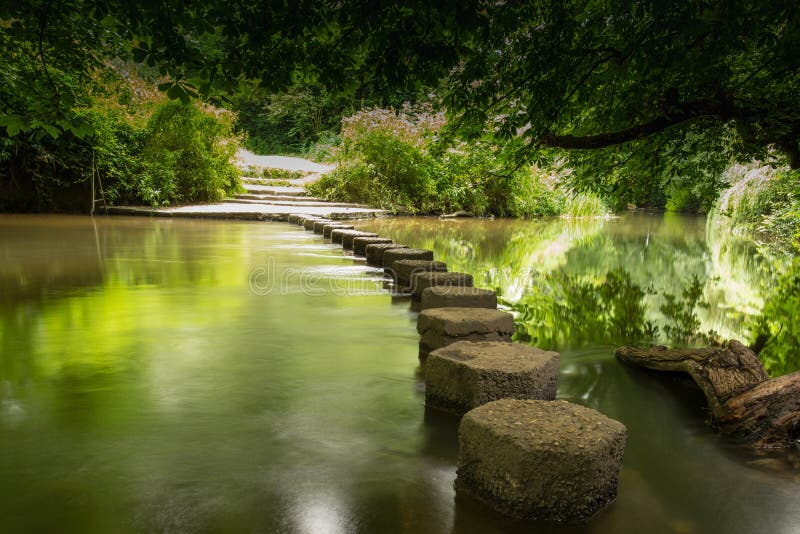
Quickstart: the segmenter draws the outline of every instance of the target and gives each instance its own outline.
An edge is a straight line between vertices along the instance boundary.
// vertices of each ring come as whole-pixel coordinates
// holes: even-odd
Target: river
[[[617,501],[588,524],[579,526],[534,525],[506,520],[453,491],[457,450],[457,419],[426,410],[417,367],[416,313],[382,289],[381,273],[307,231],[282,223],[53,216],[0,216],[0,509],[3,532],[485,532],[796,532],[800,521],[800,458],[796,451],[756,454],[739,448],[710,431],[701,394],[685,379],[628,369],[613,359],[612,345],[589,342],[563,346],[558,397],[592,407],[626,424],[629,434]],[[411,246],[431,248],[452,268],[475,274],[477,286],[497,287],[509,301],[522,297],[543,271],[593,278],[622,267],[635,282],[677,292],[693,274],[702,280],[710,306],[702,311],[702,326],[726,336],[740,336],[743,320],[761,305],[759,258],[748,244],[706,235],[703,218],[656,215],[633,215],[602,221],[510,221],[390,219],[358,223]]]

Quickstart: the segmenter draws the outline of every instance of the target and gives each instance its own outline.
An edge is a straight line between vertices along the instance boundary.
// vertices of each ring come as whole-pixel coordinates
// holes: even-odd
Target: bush
[[[81,137],[67,130],[58,136],[9,135],[0,128],[0,161],[10,169],[9,179],[0,185],[0,210],[19,211],[87,211],[90,205],[91,179],[95,179],[98,186],[97,196],[110,204],[133,203],[158,206],[179,202],[216,201],[239,188],[238,171],[231,162],[239,141],[232,131],[233,117],[230,113],[197,103],[188,105],[169,101],[155,89],[155,82],[146,82],[131,65],[109,65],[102,80],[94,80],[86,90],[90,97],[71,110],[76,120],[87,127]]]
[[[343,120],[337,170],[310,187],[312,194],[332,200],[364,203],[397,212],[418,213],[449,213],[462,211],[475,216],[535,216],[558,215],[568,207],[578,211],[576,196],[564,191],[552,178],[544,176],[536,169],[525,168],[509,172],[501,165],[497,146],[484,142],[460,143],[441,151],[435,142],[445,122],[444,116],[428,106],[404,106],[401,110],[377,109],[361,111]],[[596,202],[585,207],[596,215],[607,212],[597,197],[593,197]]]
[[[753,164],[748,166],[738,165],[732,166],[727,173],[732,186],[721,194],[713,213],[714,223],[720,223],[720,217],[726,217],[728,223],[733,225],[738,232],[750,233],[768,242],[769,246],[784,251],[789,250],[800,241],[800,171],[793,171],[783,168],[776,169],[770,166]]]

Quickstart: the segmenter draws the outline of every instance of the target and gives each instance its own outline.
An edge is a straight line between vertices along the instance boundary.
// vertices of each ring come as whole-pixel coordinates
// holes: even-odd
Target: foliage
[[[590,343],[611,344],[626,344],[664,342],[682,345],[715,342],[714,333],[701,333],[697,309],[709,306],[703,299],[704,285],[697,276],[692,277],[678,297],[666,291],[659,292],[651,286],[643,286],[633,281],[631,276],[625,269],[613,269],[598,277],[587,279],[560,271],[538,276],[520,300],[506,303],[516,314],[516,339],[549,348],[558,348],[580,346]],[[662,318],[648,317],[646,298],[660,299]]]
[[[406,106],[400,110],[382,109],[363,110],[343,120],[342,138],[337,169],[312,186],[313,195],[335,200],[365,203],[391,210],[415,213],[449,213],[463,211],[476,216],[494,215],[503,216],[540,216],[561,214],[569,204],[576,208],[575,195],[567,194],[539,170],[526,168],[511,172],[506,171],[500,161],[502,154],[498,147],[487,142],[459,143],[444,149],[435,141],[446,122],[442,113],[435,112],[431,106]],[[586,209],[597,209],[599,205],[588,203]]]
[[[237,129],[247,133],[246,147],[254,152],[261,154],[305,154],[314,149],[318,143],[329,143],[335,140],[343,111],[351,102],[346,96],[330,92],[319,86],[294,84],[284,91],[270,94],[254,84],[249,84],[241,88],[232,98],[232,105],[238,116]]]
[[[800,171],[790,171],[784,168],[775,168],[765,165],[752,164],[747,166],[740,165],[731,167],[728,171],[728,176],[732,183],[731,187],[723,192],[715,208],[711,224],[728,224],[738,231],[755,235],[766,242],[767,247],[780,251],[791,251],[800,241]]]
[[[217,201],[238,189],[238,170],[230,163],[237,147],[232,131],[232,117],[227,113],[211,109],[201,110],[198,105],[170,102],[159,107],[147,124],[147,136],[141,154],[143,173],[137,184],[138,194],[153,205],[177,202],[198,202]]]
[[[708,303],[703,300],[704,285],[697,276],[693,276],[687,285],[679,296],[666,292],[662,295],[664,301],[659,308],[666,320],[663,326],[663,331],[667,339],[684,343],[688,342],[698,335],[701,323],[696,312],[696,308],[708,308]]]
[[[780,151],[792,168],[800,168],[800,25],[795,3],[785,0],[766,2],[650,2],[639,0],[584,2],[541,1],[536,3],[467,1],[384,3],[376,10],[364,10],[361,1],[233,4],[216,0],[165,5],[147,1],[70,0],[53,7],[49,1],[25,0],[0,7],[2,66],[0,70],[0,120],[9,138],[28,133],[35,143],[45,136],[55,139],[68,134],[79,139],[89,134],[89,121],[78,111],[87,101],[86,82],[106,58],[123,57],[145,64],[167,78],[158,86],[172,99],[187,100],[197,94],[218,98],[244,96],[254,85],[268,97],[266,107],[258,98],[239,107],[248,129],[258,133],[249,142],[275,143],[274,132],[289,132],[292,147],[309,147],[347,109],[341,102],[388,105],[400,95],[418,94],[426,87],[439,87],[451,117],[449,132],[506,146],[513,159],[500,158],[507,174],[534,161],[544,167],[557,160],[572,170],[572,188],[594,192],[619,205],[664,206],[677,210],[706,210],[724,184],[721,173],[731,160],[764,159],[771,146]]]
[[[557,271],[543,276],[538,283],[531,286],[528,293],[518,302],[510,305],[517,314],[515,338],[549,348],[569,346],[580,346],[589,342],[614,344],[639,342],[654,338],[655,326],[645,318],[645,307],[643,299],[650,291],[633,283],[629,274],[622,270],[610,271],[600,280],[585,280]]]
[[[230,162],[238,140],[232,134],[233,116],[207,106],[168,101],[130,65],[109,62],[82,86],[91,93],[70,110],[85,131],[85,135],[77,136],[73,131],[49,132],[45,129],[21,131],[12,136],[8,128],[0,134],[0,146],[5,147],[0,156],[10,172],[7,180],[0,185],[6,193],[7,203],[0,204],[0,209],[17,211],[42,210],[89,211],[91,197],[90,184],[93,179],[98,187],[97,196],[108,203],[132,202],[159,205],[184,201],[217,200],[238,188],[238,173]],[[15,109],[23,110],[25,95],[18,95]]]
[[[779,278],[765,300],[761,314],[753,320],[751,327],[754,341],[761,337],[767,341],[759,355],[770,375],[777,376],[796,370],[800,367],[800,316],[798,312],[800,308],[800,259],[795,258],[787,270]]]

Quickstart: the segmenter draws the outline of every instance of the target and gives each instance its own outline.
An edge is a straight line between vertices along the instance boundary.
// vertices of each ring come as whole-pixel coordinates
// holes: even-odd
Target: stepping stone
[[[289,214],[286,221],[292,224],[298,224],[299,220],[299,217],[302,217],[302,215],[296,214]]]
[[[384,252],[383,257],[383,266],[386,272],[390,274],[392,266],[395,261],[408,259],[413,260],[424,260],[433,261],[433,253],[431,250],[407,248],[402,249],[389,249]]]
[[[432,287],[439,286],[459,288],[473,287],[473,278],[470,274],[454,272],[423,272],[421,273],[415,273],[411,279],[412,298],[418,302],[421,300],[423,291],[427,288]]]
[[[355,255],[361,256],[365,256],[365,250],[367,245],[374,244],[388,244],[392,243],[392,239],[377,237],[356,237],[353,241],[353,250]]]
[[[304,227],[305,220],[309,219],[318,219],[320,216],[314,215],[293,214],[289,216],[289,221]]]
[[[307,230],[313,230],[315,224],[320,221],[324,220],[325,219],[315,218],[308,218],[304,220],[304,228]]]
[[[358,237],[379,237],[379,235],[375,233],[369,232],[362,232],[354,231],[351,233],[344,234],[342,242],[343,248],[346,250],[352,250],[354,246],[354,239]]]
[[[495,292],[491,290],[471,287],[439,286],[425,288],[422,293],[420,309],[454,307],[484,308],[497,309],[497,297]]]
[[[444,347],[458,341],[503,341],[510,342],[514,329],[514,319],[511,314],[494,309],[452,307],[448,308],[435,308],[421,311],[418,317],[417,329],[421,337],[419,344],[419,355],[420,363],[424,368],[429,352]]]
[[[383,258],[384,254],[387,250],[398,249],[407,249],[408,246],[394,243],[389,244],[369,244],[365,249],[366,263],[371,266],[378,267],[383,267]]]
[[[334,222],[328,219],[321,219],[316,221],[315,221],[312,228],[314,233],[317,234],[321,234],[323,233],[323,229],[326,224],[330,224]]]
[[[333,243],[337,243],[342,244],[344,237],[347,233],[353,232],[358,233],[358,230],[350,229],[337,228],[332,230],[331,235],[331,239]]]
[[[456,490],[473,495],[501,513],[520,519],[559,522],[579,522],[588,520],[614,499],[626,441],[626,429],[624,425],[592,409],[563,401],[503,399],[485,404],[468,412],[461,420],[459,431],[459,451]]]
[[[333,222],[335,223],[330,223],[323,226],[323,235],[326,239],[331,237],[331,232],[335,229],[350,229],[350,230],[354,229],[354,225],[349,225],[342,223],[337,223]]]
[[[411,285],[411,279],[414,274],[428,272],[447,272],[447,267],[446,263],[432,260],[397,260],[392,265],[392,270],[397,286],[407,287]]]
[[[555,400],[556,394],[560,355],[555,352],[547,352],[528,345],[505,342],[482,342],[460,341],[434,351],[428,356],[425,368],[425,393],[426,405],[459,415],[488,402],[505,398],[524,399]]]

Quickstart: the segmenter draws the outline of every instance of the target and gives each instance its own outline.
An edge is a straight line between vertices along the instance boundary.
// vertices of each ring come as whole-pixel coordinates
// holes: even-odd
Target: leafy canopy
[[[161,87],[173,98],[187,99],[197,94],[222,95],[253,79],[271,91],[305,80],[323,83],[334,91],[396,91],[444,82],[443,91],[455,132],[470,136],[489,135],[507,139],[516,162],[549,156],[573,167],[575,184],[614,191],[635,201],[647,201],[649,183],[695,189],[721,187],[713,179],[731,158],[765,157],[770,146],[784,152],[793,167],[800,167],[800,15],[793,0],[739,1],[632,0],[492,2],[474,0],[437,2],[281,1],[252,2],[212,0],[182,2],[71,0],[67,1],[25,0],[0,7],[0,22],[3,28],[2,121],[9,135],[39,128],[51,135],[77,127],[68,111],[81,96],[66,90],[70,77],[82,77],[104,57],[127,54],[157,68],[172,80]],[[30,96],[28,102],[9,110],[21,92]]]

